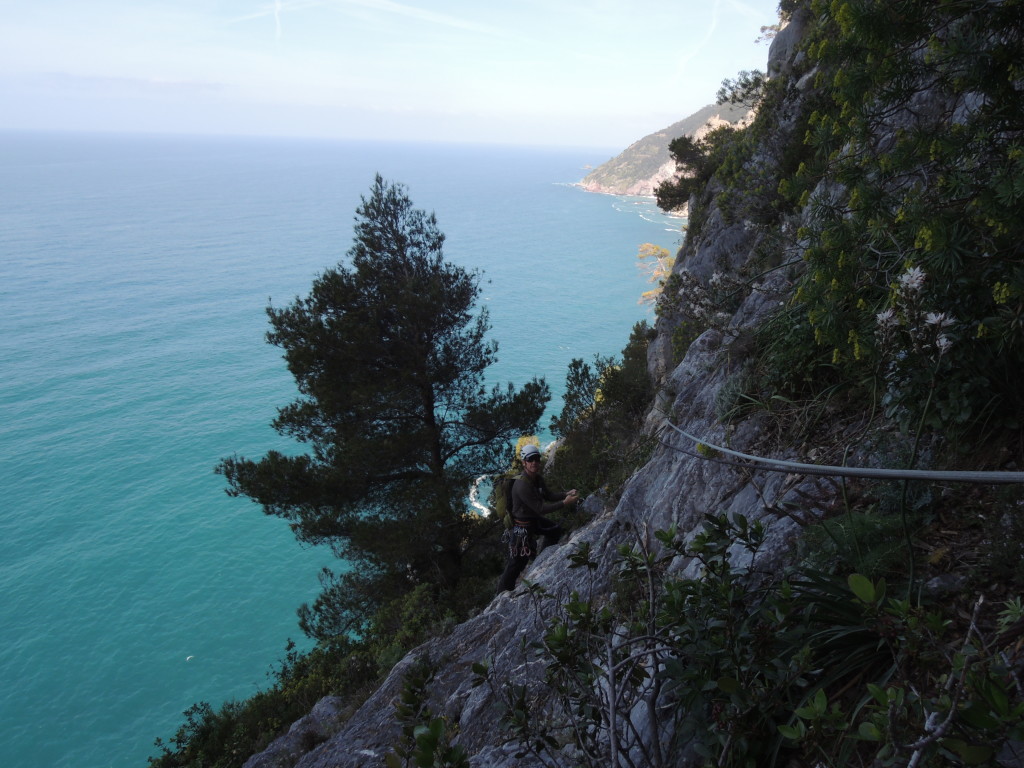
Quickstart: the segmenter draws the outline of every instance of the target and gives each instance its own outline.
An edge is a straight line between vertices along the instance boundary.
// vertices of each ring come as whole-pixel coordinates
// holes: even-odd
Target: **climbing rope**
[[[873,468],[809,464],[761,457],[738,452],[700,439],[666,420],[666,425],[686,438],[717,452],[753,462],[758,466],[726,461],[722,463],[767,471],[786,472],[803,474],[888,479],[898,479],[987,484],[1001,484],[1024,483],[1024,472],[990,471],[945,471]],[[702,458],[710,458],[697,454],[681,451],[690,455],[696,455]]]

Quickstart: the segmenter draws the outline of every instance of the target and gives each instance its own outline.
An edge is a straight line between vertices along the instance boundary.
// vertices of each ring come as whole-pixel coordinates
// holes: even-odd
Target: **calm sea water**
[[[245,698],[268,683],[266,674],[292,637],[304,648],[294,609],[317,594],[317,572],[331,557],[296,544],[286,524],[243,499],[228,499],[213,468],[220,458],[237,453],[254,456],[287,444],[268,426],[277,409],[295,395],[278,350],[264,343],[267,303],[282,305],[308,290],[314,276],[345,257],[355,208],[377,173],[407,185],[415,206],[436,211],[450,261],[484,270],[484,297],[501,350],[491,380],[519,383],[542,374],[559,394],[570,359],[619,353],[634,323],[650,314],[636,300],[650,286],[636,268],[637,245],[650,241],[674,250],[679,227],[645,200],[589,195],[570,185],[616,152],[430,145],[397,145],[258,140],[8,134],[0,136],[0,470],[4,483],[0,511],[0,765],[18,768],[142,768],[156,738],[171,736],[191,703]]]

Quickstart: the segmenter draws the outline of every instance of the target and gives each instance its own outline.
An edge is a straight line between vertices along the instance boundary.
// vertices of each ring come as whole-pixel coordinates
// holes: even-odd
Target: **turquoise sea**
[[[220,458],[238,453],[253,457],[286,444],[268,424],[295,391],[277,349],[265,344],[266,304],[282,305],[308,290],[315,275],[346,257],[355,209],[377,172],[407,185],[415,206],[436,212],[449,260],[484,271],[484,298],[500,348],[491,379],[521,384],[533,375],[545,375],[556,394],[551,407],[558,410],[567,365],[573,357],[618,354],[635,322],[651,314],[636,299],[649,286],[636,265],[637,246],[649,241],[674,250],[680,240],[679,223],[660,214],[650,200],[586,194],[571,184],[618,151],[275,140],[55,134],[0,134],[0,518],[0,765],[16,768],[144,768],[156,737],[170,737],[190,704],[246,698],[263,685],[290,637],[308,648],[296,625],[295,608],[316,595],[318,570],[331,562],[328,552],[300,548],[283,521],[265,516],[248,500],[228,498],[213,468]]]

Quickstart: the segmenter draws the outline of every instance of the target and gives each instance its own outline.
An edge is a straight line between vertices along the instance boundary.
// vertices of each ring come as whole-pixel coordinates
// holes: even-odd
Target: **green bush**
[[[407,652],[431,637],[442,635],[493,597],[494,578],[501,568],[500,557],[495,557],[491,569],[467,577],[456,592],[442,592],[432,585],[420,585],[405,595],[383,604],[367,623],[363,638],[338,637],[321,643],[307,653],[298,653],[290,643],[285,657],[271,676],[271,686],[242,702],[230,701],[216,711],[207,702],[196,704],[184,713],[186,719],[169,741],[155,740],[159,755],[149,759],[149,768],[238,768],[308,712],[324,695],[342,696],[349,710],[355,710],[380,684],[393,667]]]
[[[615,600],[601,602],[592,594],[574,592],[557,606],[555,597],[536,586],[532,592],[548,622],[544,636],[524,650],[545,665],[544,687],[495,679],[485,664],[475,667],[480,683],[489,684],[503,703],[507,730],[526,752],[556,763],[566,756],[565,744],[574,745],[573,764],[602,767],[629,756],[651,766],[666,764],[665,756],[691,748],[709,765],[725,767],[805,765],[846,766],[975,764],[991,759],[1002,741],[1024,737],[1024,698],[1008,675],[1004,652],[1013,640],[1004,631],[1024,614],[1018,598],[999,611],[995,628],[984,635],[981,599],[968,623],[960,619],[955,605],[932,606],[890,597],[884,578],[872,579],[854,571],[845,578],[807,567],[787,574],[759,572],[752,564],[765,540],[765,528],[740,516],[708,515],[701,533],[685,543],[672,531],[655,533],[657,544],[638,536],[636,545],[620,547]],[[692,579],[668,575],[668,564],[682,556],[700,563],[702,571]],[[573,567],[598,567],[585,546],[569,556]],[[637,711],[645,712],[648,728],[634,728]]]
[[[345,690],[351,700],[368,694],[370,684],[377,679],[377,669],[355,643],[340,643],[330,647],[318,647],[306,654],[297,653],[290,642],[285,658],[271,675],[273,682],[268,688],[243,701],[229,701],[216,710],[207,702],[196,703],[184,713],[185,721],[168,741],[158,738],[155,744],[160,753],[147,761],[150,768],[238,768],[251,756],[263,750],[295,721],[307,714],[320,698]]]
[[[1018,213],[1024,194],[1024,147],[1015,128],[1024,114],[1024,93],[1009,85],[1020,80],[1019,60],[1024,51],[1024,22],[1014,5],[968,0],[952,3],[906,0],[885,2],[812,2],[817,27],[808,39],[807,54],[819,67],[818,84],[823,97],[806,123],[807,159],[781,186],[789,194],[799,193],[810,223],[800,232],[806,270],[798,286],[797,301],[813,331],[815,344],[846,378],[879,381],[886,413],[911,432],[920,423],[952,433],[1007,419],[1017,424],[1024,397],[1015,376],[1024,362],[1024,222]],[[903,106],[916,100],[930,107],[912,113]],[[832,183],[813,196],[809,193],[820,180]]]
[[[468,755],[463,747],[451,745],[452,734],[458,731],[444,717],[435,717],[428,703],[430,685],[435,675],[435,666],[428,656],[414,661],[404,676],[401,695],[394,705],[396,718],[402,727],[402,739],[385,758],[386,768],[469,768]]]
[[[548,480],[556,487],[578,489],[583,496],[603,487],[614,490],[649,456],[650,442],[640,438],[639,430],[654,391],[647,371],[646,351],[651,336],[649,326],[643,321],[635,325],[621,359],[596,357],[594,367],[578,359],[570,364],[563,410],[560,415],[552,419],[552,430],[561,440],[554,463],[547,473]]]

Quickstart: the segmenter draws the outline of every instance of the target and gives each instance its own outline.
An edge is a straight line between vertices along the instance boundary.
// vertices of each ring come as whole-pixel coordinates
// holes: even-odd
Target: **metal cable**
[[[793,472],[802,474],[893,479],[921,480],[986,484],[1003,484],[1024,483],[1024,472],[990,471],[944,471],[853,467],[810,464],[772,459],[750,455],[728,449],[697,438],[666,420],[665,424],[680,434],[698,444],[706,446],[712,450],[754,462],[759,466],[742,465],[752,469]]]

